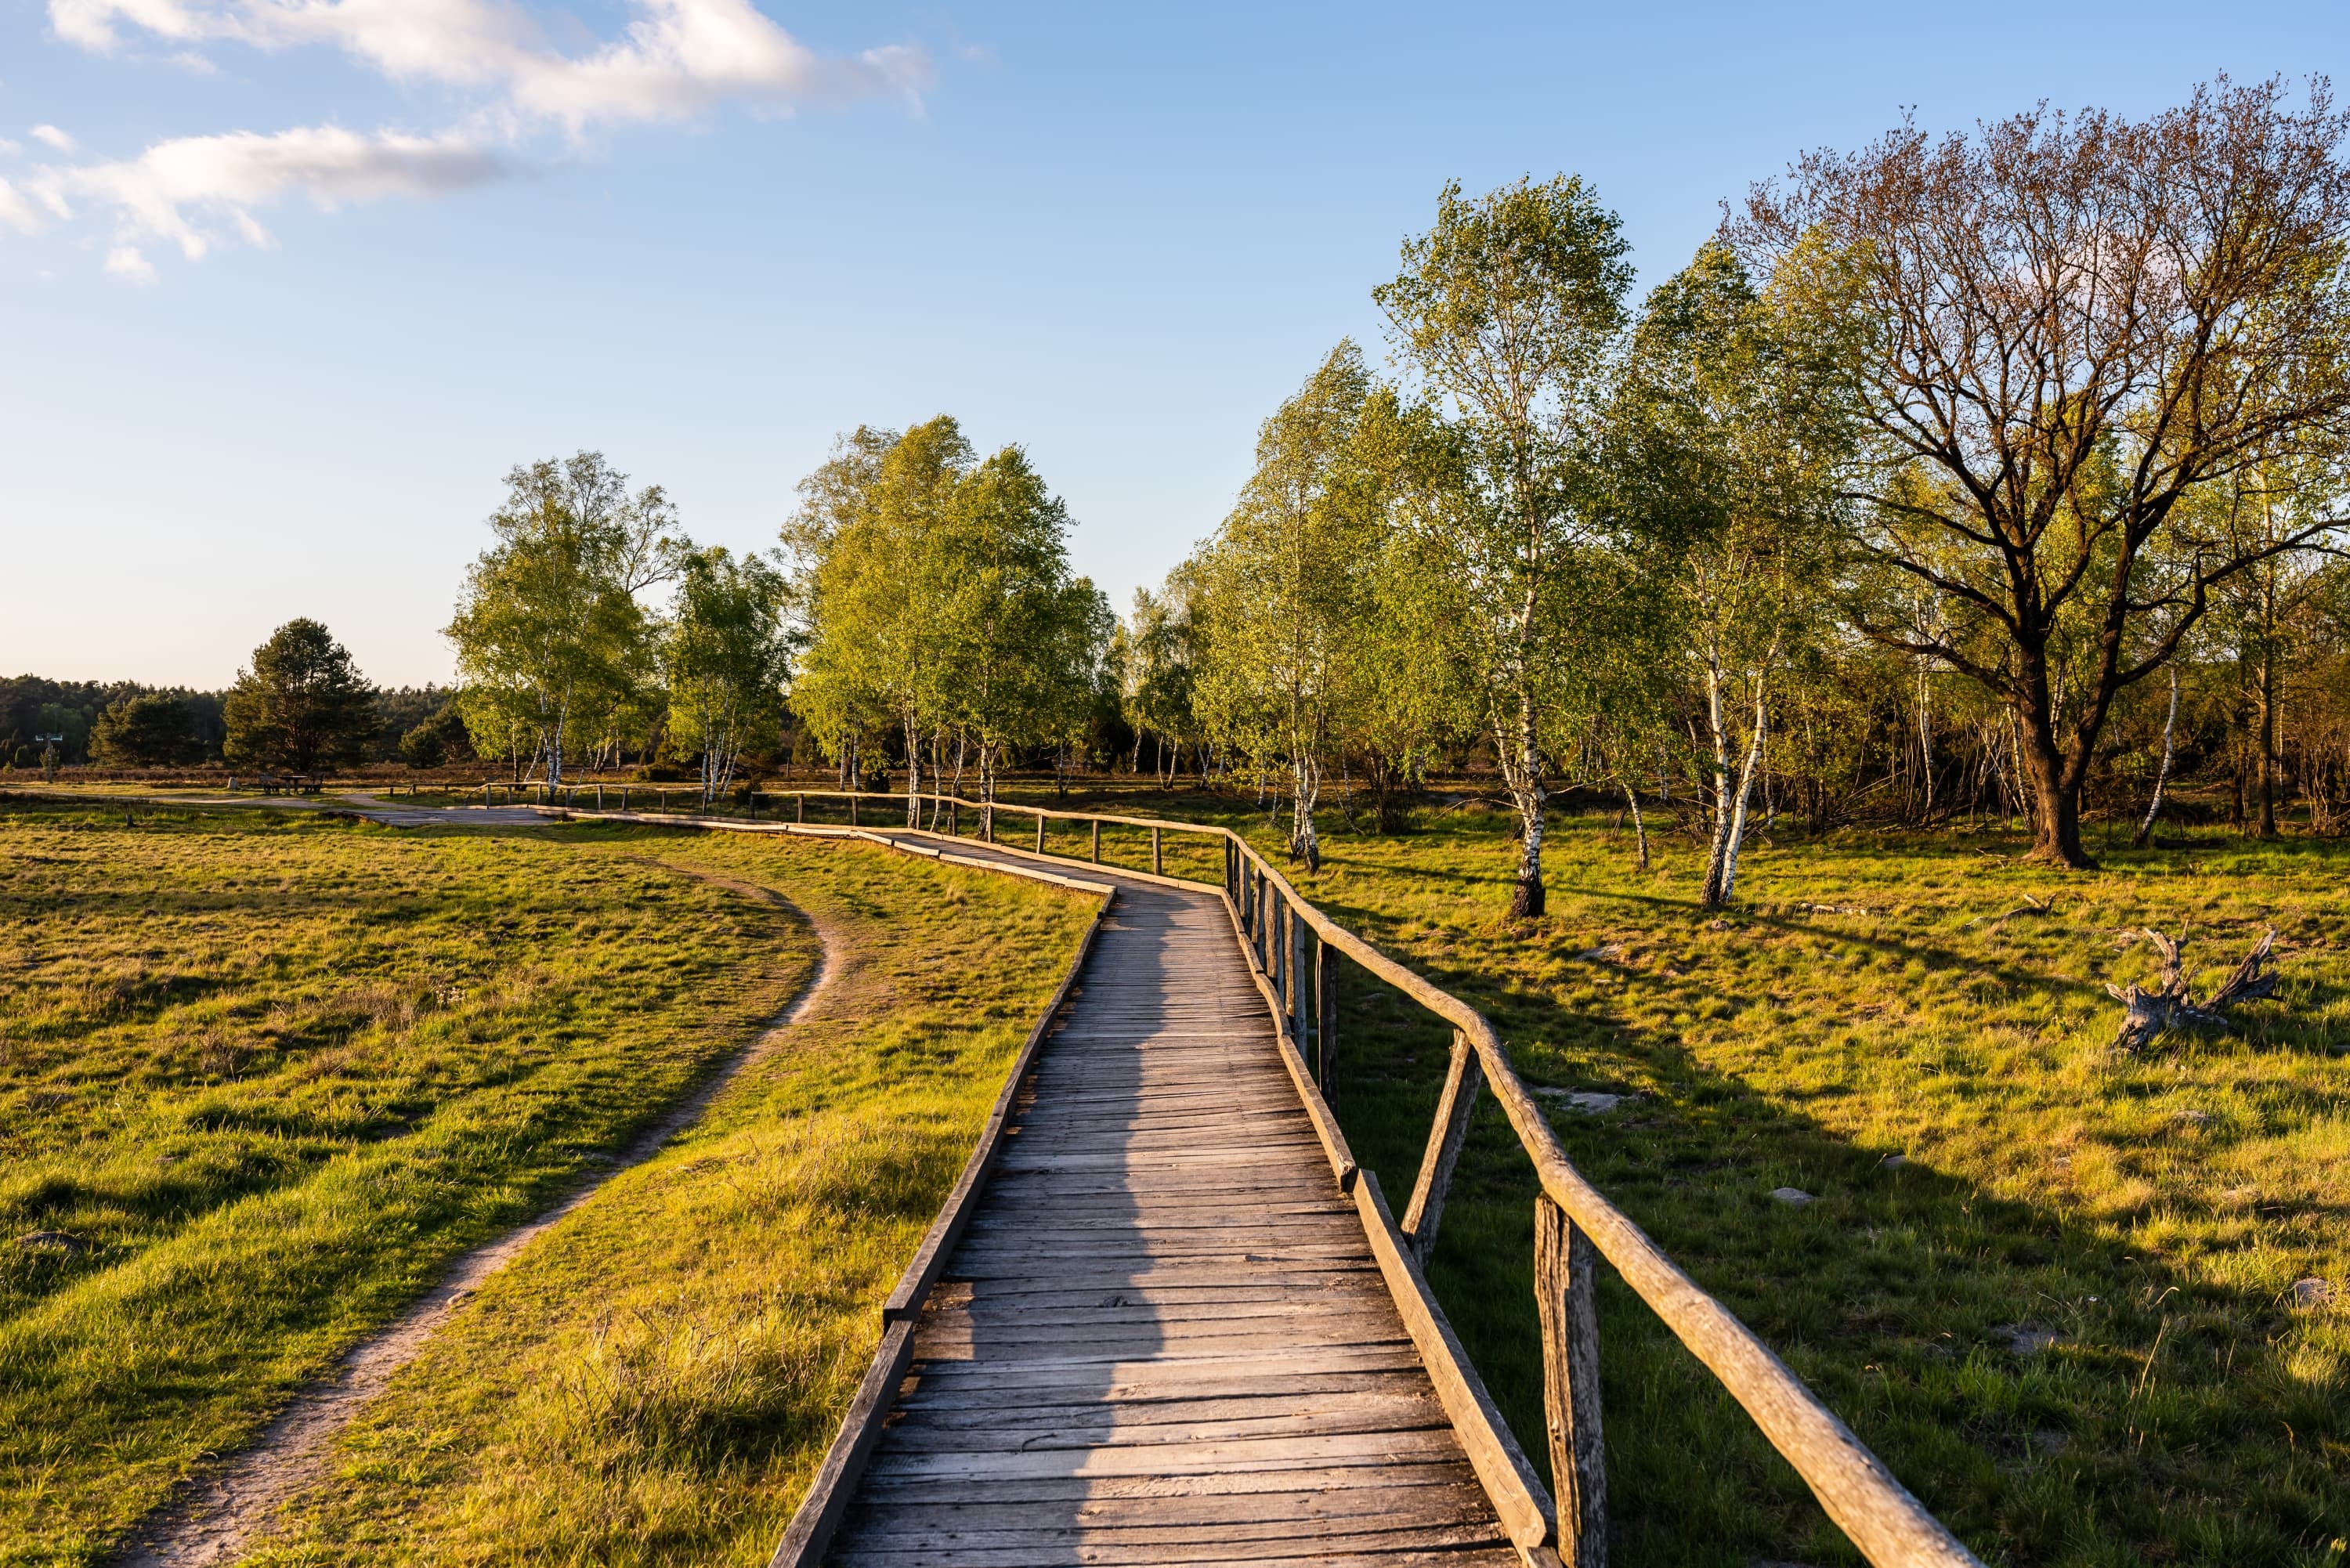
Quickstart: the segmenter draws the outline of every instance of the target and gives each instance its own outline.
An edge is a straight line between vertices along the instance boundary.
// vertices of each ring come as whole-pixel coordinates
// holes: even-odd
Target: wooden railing
[[[1505,1045],[1483,1013],[1374,948],[1320,911],[1236,832],[1220,826],[924,794],[918,797],[806,790],[770,797],[777,815],[793,796],[795,818],[805,821],[808,799],[843,797],[869,808],[868,826],[885,826],[889,816],[944,815],[947,832],[958,832],[962,809],[975,813],[976,836],[995,843],[997,816],[1034,817],[1036,852],[1044,851],[1049,820],[1087,824],[1091,860],[1100,862],[1103,826],[1149,831],[1152,873],[1163,874],[1166,834],[1219,838],[1223,846],[1222,891],[1274,1002],[1284,1033],[1328,1097],[1336,1091],[1339,1032],[1336,959],[1348,959],[1453,1028],[1450,1064],[1412,1194],[1399,1229],[1415,1256],[1401,1268],[1422,1291],[1419,1266],[1434,1248],[1451,1177],[1479,1096],[1490,1088],[1535,1170],[1534,1264],[1549,1456],[1559,1496],[1535,1500],[1554,1518],[1558,1556],[1579,1568],[1604,1564],[1606,1493],[1594,1258],[1603,1258],[1746,1410],[1862,1554],[1879,1568],[1981,1568],[1979,1562],[1747,1326],[1690,1277],[1573,1166],[1537,1101],[1515,1072]],[[1498,1504],[1532,1480],[1507,1438],[1478,1467]],[[1364,1171],[1357,1202],[1386,1219],[1375,1178]],[[1492,1415],[1481,1386],[1461,1393]]]

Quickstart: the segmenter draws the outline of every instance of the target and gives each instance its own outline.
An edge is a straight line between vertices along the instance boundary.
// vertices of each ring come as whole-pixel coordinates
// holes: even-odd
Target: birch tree
[[[1371,381],[1356,345],[1344,341],[1261,428],[1253,472],[1202,559],[1201,575],[1217,604],[1212,655],[1200,680],[1199,700],[1223,737],[1288,775],[1291,813],[1289,853],[1315,870],[1322,861],[1315,818],[1326,770],[1344,734],[1343,709],[1353,678],[1352,653],[1367,618],[1366,568],[1376,554],[1375,520],[1340,503],[1333,485],[1353,441]]]
[[[1521,843],[1511,913],[1529,918],[1543,914],[1544,722],[1576,678],[1582,622],[1576,569],[1602,544],[1606,519],[1592,507],[1607,381],[1631,278],[1619,223],[1578,177],[1522,181],[1471,199],[1454,182],[1442,191],[1434,228],[1404,243],[1399,275],[1373,292],[1401,358],[1459,424],[1461,488],[1451,504],[1424,511],[1432,552],[1453,590],[1465,670],[1519,819]]]
[[[880,452],[853,499],[843,498],[837,529],[819,539],[811,587],[814,623],[806,658],[803,715],[837,735],[877,718],[897,732],[906,748],[908,826],[920,826],[921,743],[946,704],[944,670],[949,644],[944,613],[950,581],[943,542],[955,486],[972,465],[972,451],[953,418],[942,415],[910,429]]]
[[[1853,443],[1837,339],[1811,337],[1805,317],[1757,291],[1728,247],[1709,243],[1687,267],[1651,294],[1634,337],[1617,400],[1619,493],[1637,517],[1695,672],[1710,762],[1711,835],[1700,902],[1709,909],[1727,904],[1733,891],[1755,783],[1768,753],[1773,680],[1819,622],[1830,587],[1837,489]]]
[[[791,647],[785,610],[789,587],[784,576],[754,555],[737,558],[722,547],[683,552],[674,607],[663,629],[662,663],[667,684],[669,732],[673,748],[698,753],[702,802],[705,810],[730,788],[748,736],[773,729],[789,677]]]
[[[798,564],[806,648],[791,706],[844,763],[861,742],[895,731],[908,765],[908,826],[920,826],[926,756],[932,770],[972,749],[990,799],[1004,756],[1015,746],[1084,744],[1110,617],[1093,584],[1067,572],[1067,511],[1017,446],[978,461],[954,420],[943,415],[899,435],[862,427],[802,487],[803,504],[784,535]]]
[[[942,550],[945,595],[941,607],[948,695],[943,718],[976,749],[983,800],[993,801],[999,767],[1011,749],[1065,732],[1071,691],[1090,691],[1104,632],[1090,583],[1070,577],[1066,555],[1069,514],[1019,448],[1007,446],[959,482],[950,507]]]
[[[674,509],[658,485],[631,493],[627,478],[597,452],[583,452],[567,460],[546,460],[511,470],[505,504],[488,520],[497,542],[474,561],[447,636],[455,647],[462,686],[458,701],[479,752],[491,756],[525,731],[548,781],[560,785],[567,750],[582,730],[592,735],[650,679],[655,664],[651,623],[638,596],[671,576],[679,544]]]

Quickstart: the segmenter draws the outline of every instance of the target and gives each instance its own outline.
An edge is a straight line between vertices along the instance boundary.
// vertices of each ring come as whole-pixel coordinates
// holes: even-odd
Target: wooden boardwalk
[[[918,1320],[912,1359],[826,1560],[852,1568],[1012,1568],[1069,1563],[1520,1563],[1466,1458],[1374,1259],[1356,1203],[1343,1193],[1280,1057],[1267,1008],[1220,900],[1102,871],[1121,888],[1016,1104],[1003,1151]]]

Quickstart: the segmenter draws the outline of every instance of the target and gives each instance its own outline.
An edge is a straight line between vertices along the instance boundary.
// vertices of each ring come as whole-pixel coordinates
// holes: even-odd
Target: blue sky
[[[221,685],[271,628],[296,614],[325,619],[383,683],[448,678],[442,627],[513,463],[589,446],[672,494],[697,539],[763,548],[837,431],[954,412],[981,447],[1022,442],[1079,520],[1072,553],[1121,607],[1215,525],[1246,469],[1256,424],[1342,335],[1379,342],[1368,296],[1450,176],[1483,188],[1526,172],[1580,171],[1622,215],[1646,283],[1684,262],[1730,201],[1809,147],[1859,144],[1913,110],[1928,128],[1960,128],[2046,99],[2146,114],[2212,75],[2343,74],[2350,14],[2341,5],[1866,6],[860,5],[733,0],[0,0],[0,672]]]

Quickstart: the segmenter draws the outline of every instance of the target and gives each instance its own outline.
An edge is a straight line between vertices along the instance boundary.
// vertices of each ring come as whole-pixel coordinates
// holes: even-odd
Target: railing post
[[[806,794],[802,792],[795,794],[795,823],[805,824]]]
[[[629,810],[629,786],[624,784],[621,791],[620,810],[625,813]]]
[[[850,826],[855,826],[858,825],[858,795],[852,791],[849,801],[849,809]]]
[[[1454,1169],[1467,1133],[1483,1079],[1482,1064],[1465,1033],[1454,1032],[1448,1073],[1409,1206],[1400,1228],[1410,1237],[1420,1262],[1425,1266],[1432,1253]]]
[[[1316,939],[1316,976],[1317,1076],[1325,1101],[1335,1106],[1336,1097],[1338,1024],[1337,1012],[1337,955],[1326,942]]]
[[[1289,929],[1294,915],[1288,901],[1283,898],[1275,906],[1268,933],[1269,970],[1274,979],[1275,992],[1286,1027],[1292,1012],[1292,973],[1289,960]]]
[[[994,805],[992,797],[983,805],[982,826],[983,841],[993,845],[995,841],[993,823]]]
[[[1161,850],[1161,830],[1154,826],[1151,829],[1151,867],[1154,875],[1163,875]]]
[[[1589,1240],[1545,1193],[1535,1199],[1534,1269],[1544,1357],[1544,1406],[1557,1517],[1560,1559],[1571,1568],[1605,1568],[1607,1558],[1606,1488],[1595,1286],[1595,1251]]]
[[[1293,1033],[1302,1056],[1307,1049],[1308,990],[1312,977],[1305,965],[1306,927],[1299,910],[1294,905],[1289,911],[1288,943],[1284,961],[1286,988],[1290,1000]]]
[[[1091,836],[1091,860],[1097,865],[1101,859],[1101,825],[1099,817],[1090,819]]]
[[[1040,854],[1044,853],[1045,848],[1046,818],[1044,811],[1040,807],[1036,815],[1035,839],[1035,851]]]

